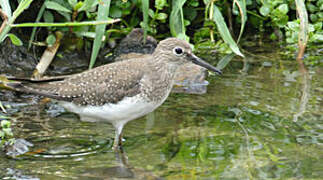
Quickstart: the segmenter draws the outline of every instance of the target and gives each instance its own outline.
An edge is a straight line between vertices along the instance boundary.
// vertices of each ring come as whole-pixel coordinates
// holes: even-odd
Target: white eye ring
[[[184,52],[183,48],[179,47],[175,47],[173,50],[173,53],[178,56],[181,56]]]

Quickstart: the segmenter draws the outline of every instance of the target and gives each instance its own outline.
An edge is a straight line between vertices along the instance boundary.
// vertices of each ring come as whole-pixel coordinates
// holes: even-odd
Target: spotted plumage
[[[83,120],[96,121],[92,119],[110,122],[116,127],[116,137],[114,147],[117,148],[119,144],[123,126],[129,121],[144,115],[152,111],[162,104],[169,94],[173,85],[174,78],[177,68],[186,63],[192,62],[215,72],[220,73],[217,69],[203,61],[194,55],[189,45],[185,41],[174,38],[170,38],[160,42],[155,50],[153,54],[105,65],[100,67],[67,77],[58,78],[54,80],[26,81],[16,81],[7,85],[18,91],[38,94],[58,100],[63,107],[72,112],[79,114]]]

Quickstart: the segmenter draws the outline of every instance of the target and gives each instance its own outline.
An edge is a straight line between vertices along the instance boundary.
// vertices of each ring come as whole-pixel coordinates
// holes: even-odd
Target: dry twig
[[[3,22],[0,28],[0,34],[2,32],[8,21],[8,17],[2,9],[0,9],[0,15],[3,20]]]

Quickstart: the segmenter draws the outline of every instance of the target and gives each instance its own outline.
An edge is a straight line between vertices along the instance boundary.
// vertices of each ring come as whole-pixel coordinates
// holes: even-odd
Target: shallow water
[[[115,178],[152,179],[299,179],[321,179],[323,175],[323,110],[323,79],[323,71],[321,67],[309,68],[307,74],[300,71],[298,64],[294,61],[281,60],[275,53],[266,52],[259,56],[249,57],[247,63],[237,60],[233,61],[225,70],[222,77],[209,76],[208,93],[202,95],[172,94],[162,106],[152,113],[144,117],[128,123],[124,130],[124,154],[115,154],[111,149],[114,132],[113,128],[110,124],[81,122],[77,116],[67,112],[53,104],[46,104],[38,103],[32,95],[18,95],[9,101],[2,99],[3,103],[12,105],[8,109],[9,115],[13,117],[13,124],[14,132],[17,138],[23,138],[34,144],[28,154],[14,158],[10,158],[0,153],[0,179],[111,179]],[[206,56],[203,58],[212,62],[212,58]]]

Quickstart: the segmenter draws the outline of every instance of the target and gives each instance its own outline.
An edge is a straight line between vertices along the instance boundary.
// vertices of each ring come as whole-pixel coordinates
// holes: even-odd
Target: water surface
[[[321,179],[323,175],[323,134],[323,95],[323,71],[321,67],[309,68],[307,74],[299,70],[299,65],[294,60],[281,60],[277,53],[266,52],[260,55],[248,57],[248,63],[236,59],[225,69],[222,77],[211,76],[207,79],[210,83],[207,93],[202,95],[172,94],[162,106],[150,114],[127,124],[124,130],[124,145],[125,155],[116,155],[111,149],[114,130],[110,124],[81,122],[77,115],[66,112],[54,104],[43,104],[30,95],[15,95],[9,102],[3,97],[4,104],[10,104],[9,115],[13,117],[14,132],[17,138],[23,138],[34,144],[29,154],[12,159],[3,154],[0,155],[0,179],[109,179],[113,178],[156,179],[306,179]],[[213,61],[212,57],[204,56],[209,62]]]

